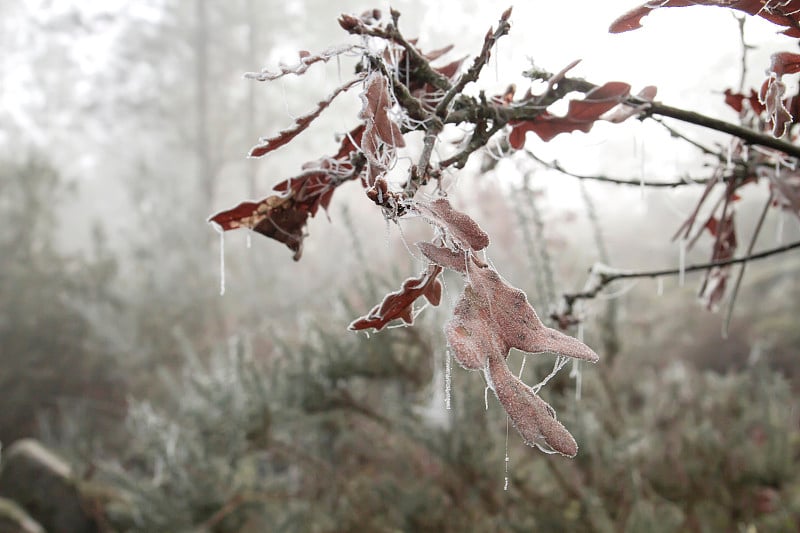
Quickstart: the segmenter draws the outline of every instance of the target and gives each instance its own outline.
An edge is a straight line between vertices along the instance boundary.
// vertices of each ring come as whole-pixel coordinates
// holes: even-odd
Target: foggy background
[[[268,194],[275,183],[298,173],[302,163],[336,150],[336,136],[353,128],[360,105],[356,90],[342,96],[295,142],[258,160],[245,157],[257,140],[287,127],[354,72],[352,57],[313,66],[306,75],[265,83],[244,79],[242,74],[296,61],[298,50],[316,51],[354,41],[335,22],[340,13],[389,8],[386,3],[295,1],[0,1],[0,439],[4,453],[16,440],[32,436],[63,457],[77,478],[107,487],[99,530],[163,531],[537,530],[716,530],[751,525],[796,531],[800,509],[798,465],[798,258],[790,254],[749,265],[728,338],[721,338],[722,319],[695,301],[700,275],[613,284],[606,292],[617,297],[586,302],[580,336],[602,356],[597,367],[583,369],[581,399],[568,369],[542,391],[582,447],[576,460],[554,458],[524,447],[492,397],[485,411],[481,377],[455,367],[447,378],[443,325],[461,289],[460,280],[448,277],[443,306],[423,311],[414,328],[356,336],[346,326],[422,267],[406,246],[427,236],[424,223],[388,224],[356,183],[341,186],[326,214],[311,219],[302,259],[296,264],[283,244],[241,231],[225,234],[225,294],[220,296],[219,235],[205,221],[213,213]],[[590,266],[599,260],[598,233],[614,267],[635,270],[678,267],[679,246],[670,239],[696,203],[702,188],[648,189],[579,182],[515,154],[482,173],[485,157],[475,154],[450,194],[494,238],[488,255],[509,282],[523,289],[544,318],[562,293],[582,289]],[[520,73],[534,64],[555,73],[576,58],[583,60],[570,74],[600,84],[611,80],[658,87],[658,101],[736,123],[736,113],[724,104],[723,89],[740,87],[739,22],[726,10],[700,7],[660,10],[639,31],[609,36],[607,26],[636,2],[528,2],[514,6],[511,35],[501,40],[478,85],[495,95],[514,82],[520,94],[530,83]],[[526,148],[577,173],[652,180],[710,176],[713,162],[651,121],[596,124],[591,132],[562,135],[547,144],[529,135]],[[399,28],[427,51],[454,44],[450,59],[474,53],[507,4],[466,0],[429,3],[414,0],[391,3],[402,15]],[[771,53],[797,46],[764,20],[749,18],[744,28],[749,51],[744,88],[759,87]],[[796,217],[770,213],[757,250],[798,240]],[[767,192],[766,185],[751,185],[736,211],[743,249]],[[680,123],[680,131],[707,144],[728,145],[729,138]],[[534,385],[550,371],[548,356],[530,359],[525,381]],[[712,239],[703,236],[686,263],[707,262]],[[0,494],[12,500],[21,489],[0,475]],[[542,287],[542,251],[550,262],[552,282]],[[509,449],[511,485],[503,491],[505,450]],[[445,409],[445,381],[451,380],[452,409]],[[404,155],[416,158],[413,141]]]

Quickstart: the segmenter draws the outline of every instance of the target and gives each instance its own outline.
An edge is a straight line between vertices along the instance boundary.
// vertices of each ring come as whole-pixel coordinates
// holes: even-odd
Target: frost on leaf
[[[633,116],[637,115],[646,109],[648,105],[647,103],[638,105],[624,104],[621,103],[601,117],[601,119],[612,123],[620,123]],[[646,86],[636,96],[640,99],[651,103],[657,93],[657,87],[653,86]]]
[[[596,363],[598,357],[586,344],[542,324],[523,292],[506,284],[494,270],[487,266],[472,266],[468,267],[468,282],[454,310],[453,317],[445,326],[446,340],[459,364],[465,368],[474,370],[488,368],[489,383],[520,434],[528,445],[539,445],[543,442],[553,449],[567,456],[574,456],[577,452],[577,445],[567,430],[554,419],[552,409],[534,393],[532,389],[511,374],[507,366],[506,360],[511,347],[532,353],[548,352]]]
[[[389,111],[392,106],[392,102],[386,78],[377,71],[367,77],[364,90],[360,95],[363,105],[358,117],[364,121],[364,129],[361,142],[361,148],[366,156],[368,168],[367,185],[371,187],[375,185],[376,180],[387,170],[388,165],[381,160],[384,146],[393,147],[403,147],[405,144],[402,133],[398,125],[389,117]]]
[[[705,227],[715,239],[715,243],[712,254],[712,262],[718,262],[733,259],[737,246],[737,239],[734,221],[734,213],[732,210],[722,221],[712,216],[708,220]],[[731,269],[730,265],[714,267],[709,271],[700,291],[700,297],[710,311],[716,308],[724,296]]]
[[[395,319],[401,319],[407,324],[412,324],[414,319],[413,310],[413,304],[419,297],[424,296],[432,305],[436,306],[441,302],[442,286],[438,278],[442,270],[439,266],[430,265],[426,271],[417,278],[410,278],[403,282],[400,290],[387,294],[381,303],[377,305],[365,316],[358,318],[349,325],[349,330],[362,330],[370,328],[380,330]]]
[[[515,428],[528,446],[536,446],[546,450],[550,449],[569,457],[573,457],[577,454],[578,448],[576,441],[566,428],[555,418],[553,409],[545,402],[528,386],[510,372],[505,359],[493,353],[488,358],[488,373],[494,392],[508,414]]]
[[[572,132],[577,130],[588,133],[595,122],[604,114],[619,104],[629,96],[630,85],[622,82],[609,82],[588,92],[582,100],[571,100],[568,105],[568,113],[564,116],[555,116],[546,111],[532,120],[509,122],[512,127],[509,137],[509,144],[516,149],[521,149],[525,143],[525,134],[530,131],[535,133],[545,142],[549,141],[559,134]]]
[[[800,37],[800,1],[796,0],[783,1],[779,0],[653,0],[629,11],[614,21],[609,28],[610,33],[620,33],[642,28],[641,20],[652,11],[660,8],[671,7],[685,7],[698,5],[724,7],[742,11],[750,15],[759,16],[773,23],[786,28],[782,33],[792,37]]]
[[[424,217],[441,228],[464,249],[471,249],[477,251],[484,249],[489,245],[489,237],[478,225],[474,220],[467,215],[454,209],[446,198],[440,198],[429,203],[417,202],[417,211]]]
[[[550,353],[595,362],[599,359],[597,354],[583,343],[576,339],[544,325],[528,301],[524,292],[505,283],[493,269],[487,266],[481,267],[470,264],[468,268],[468,281],[465,291],[457,305],[452,318],[445,327],[446,335],[457,359],[466,366],[459,355],[464,354],[463,361],[471,360],[470,351],[476,351],[485,346],[496,346],[500,355],[505,358],[512,347],[530,353]]]
[[[309,127],[312,122],[322,113],[338,95],[347,90],[360,81],[360,77],[339,87],[327,98],[319,103],[316,109],[296,119],[294,126],[288,129],[282,131],[277,135],[272,137],[260,139],[258,144],[251,148],[249,155],[251,157],[260,157],[287,144]]]
[[[772,135],[777,138],[782,137],[792,122],[792,116],[789,112],[784,103],[784,97],[786,90],[785,84],[780,79],[770,76],[764,83],[758,98],[765,107],[769,121],[772,125]]]
[[[347,180],[355,179],[358,175],[357,169],[353,166],[351,154],[356,151],[364,127],[360,125],[347,134],[342,141],[336,156],[305,164],[306,171],[300,175],[282,181],[275,185],[273,190],[279,193],[265,198],[258,202],[243,202],[231,209],[220,212],[210,217],[209,221],[217,224],[224,231],[242,228],[247,228],[283,243],[293,251],[295,260],[300,260],[307,219],[315,215],[320,207],[327,209],[336,188]]]

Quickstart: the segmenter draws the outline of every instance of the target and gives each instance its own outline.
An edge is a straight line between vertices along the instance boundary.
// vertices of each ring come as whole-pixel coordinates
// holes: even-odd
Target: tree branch
[[[711,262],[687,266],[683,269],[679,268],[632,272],[594,272],[597,281],[590,287],[583,291],[572,293],[566,293],[562,295],[565,306],[561,313],[554,313],[550,316],[563,324],[565,317],[572,317],[574,305],[578,300],[585,300],[594,299],[606,286],[615,281],[623,279],[654,278],[676,275],[687,272],[706,271],[712,268],[745,263],[766,258],[775,255],[791,251],[800,247],[800,240],[786,245],[770,249],[757,253],[722,261]]]

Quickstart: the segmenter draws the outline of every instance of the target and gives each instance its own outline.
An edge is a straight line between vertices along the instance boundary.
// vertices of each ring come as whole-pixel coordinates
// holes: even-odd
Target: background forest
[[[255,160],[244,156],[259,137],[276,133],[329,93],[355,66],[345,58],[265,86],[241,74],[295,59],[298,50],[318,51],[350,39],[335,22],[339,14],[379,7],[358,2],[157,0],[98,2],[0,0],[0,459],[0,531],[328,532],[341,531],[797,531],[800,527],[800,284],[796,251],[749,264],[726,337],[721,334],[724,317],[697,304],[697,274],[618,282],[579,309],[583,323],[568,329],[601,355],[598,365],[564,368],[541,391],[581,446],[574,460],[525,447],[478,373],[461,371],[447,352],[442,326],[461,289],[456,278],[445,278],[444,305],[421,312],[412,328],[395,328],[368,336],[347,331],[347,325],[421,267],[406,247],[426,231],[425,224],[389,225],[356,185],[342,187],[325,215],[312,220],[302,260],[296,264],[282,245],[243,231],[224,237],[225,294],[220,296],[220,239],[206,219],[243,198],[260,198],[307,159],[306,152],[331,152],[359,109],[358,97],[341,100],[282,152]],[[596,261],[631,270],[677,267],[682,253],[671,238],[703,190],[695,186],[649,189],[568,177],[520,153],[498,162],[490,154],[473,156],[450,195],[494,238],[488,254],[547,320],[564,293],[582,289]],[[658,85],[660,100],[737,122],[721,91],[758,85],[775,46],[797,46],[766,21],[749,18],[743,26],[748,50],[742,75],[741,23],[726,10],[700,7],[651,16],[646,31],[611,37],[607,25],[636,1],[515,6],[512,35],[499,45],[481,82],[494,95],[521,78],[532,62],[553,72],[580,57],[579,77]],[[558,162],[578,174],[623,176],[635,181],[679,178],[708,168],[703,153],[652,122],[629,121],[526,146],[542,160]],[[404,31],[430,50],[454,43],[458,53],[477,53],[485,31],[507,5],[469,1],[428,3],[410,0],[392,3],[403,15]],[[767,217],[761,239],[771,247],[800,239],[798,219],[788,212]],[[740,225],[751,228],[768,193],[759,185],[737,206]],[[526,381],[535,384],[552,370],[552,357],[528,359]],[[683,132],[710,145],[728,138],[685,126]],[[707,247],[697,246],[682,259],[688,264],[707,261]],[[518,370],[524,356],[517,351],[508,360]]]

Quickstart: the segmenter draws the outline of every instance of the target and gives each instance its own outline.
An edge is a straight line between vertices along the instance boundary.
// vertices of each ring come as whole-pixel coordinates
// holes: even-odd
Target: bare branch
[[[681,269],[679,268],[632,272],[595,272],[596,282],[590,287],[583,291],[574,293],[566,293],[562,295],[565,304],[562,312],[553,314],[552,318],[563,323],[565,317],[572,317],[574,305],[578,300],[587,300],[594,299],[606,286],[615,281],[625,279],[654,278],[677,275],[683,272],[708,271],[712,268],[745,263],[784,253],[800,248],[800,240],[786,245],[766,250],[761,252],[727,260],[691,265]]]

